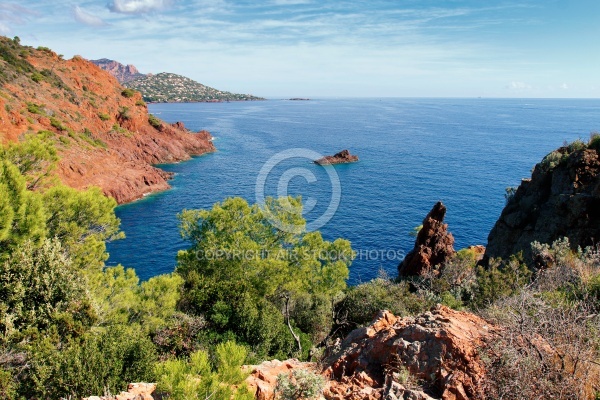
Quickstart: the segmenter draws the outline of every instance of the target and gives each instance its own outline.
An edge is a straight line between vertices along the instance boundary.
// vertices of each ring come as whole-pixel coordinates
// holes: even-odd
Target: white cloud
[[[564,84],[560,85],[560,88],[564,90],[568,90],[569,88],[569,87],[566,83],[562,83]]]
[[[506,87],[507,89],[512,90],[522,91],[525,90],[531,90],[533,87],[531,85],[524,82],[516,81],[511,81]]]
[[[0,3],[0,34],[7,34],[11,31],[10,24],[23,24],[29,16],[36,15],[37,13],[31,10],[14,3]]]
[[[272,4],[277,5],[296,5],[311,4],[313,0],[273,0]]]
[[[76,5],[73,9],[73,15],[75,20],[83,24],[94,27],[99,27],[107,25],[105,21],[98,17],[94,15],[87,12],[80,7]]]
[[[168,7],[172,4],[172,0],[115,0],[108,4],[109,9],[114,12],[128,14],[144,14],[153,11],[160,10],[164,9]]]

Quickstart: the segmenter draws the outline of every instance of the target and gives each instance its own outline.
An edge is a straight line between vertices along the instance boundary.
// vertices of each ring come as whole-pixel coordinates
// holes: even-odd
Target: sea
[[[266,197],[301,196],[308,230],[319,230],[326,240],[348,239],[357,255],[350,268],[349,284],[357,284],[379,276],[395,276],[403,256],[415,245],[412,233],[438,200],[447,206],[446,222],[455,238],[455,249],[486,244],[488,235],[504,206],[506,188],[518,186],[523,178],[530,177],[532,169],[546,154],[568,142],[578,139],[588,140],[591,133],[600,130],[600,99],[447,99],[403,98],[331,99],[300,101],[271,99],[266,101],[217,103],[149,104],[149,112],[170,123],[180,121],[193,131],[205,129],[212,133],[217,151],[181,163],[158,166],[175,174],[170,190],[150,195],[138,201],[118,207],[116,211],[127,238],[108,244],[110,257],[107,264],[134,268],[142,281],[175,270],[177,252],[191,245],[180,237],[177,215],[186,209],[207,209],[229,197],[239,196],[251,203],[262,203]],[[317,157],[336,153],[345,149],[359,157],[359,162],[325,167],[312,163]]]

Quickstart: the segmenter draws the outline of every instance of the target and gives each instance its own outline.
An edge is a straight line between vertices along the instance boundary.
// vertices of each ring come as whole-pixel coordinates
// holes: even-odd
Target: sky
[[[170,72],[183,75],[218,89],[272,98],[299,97],[522,97],[577,98],[600,97],[600,0],[477,0],[366,0],[331,1],[327,0],[75,0],[6,1],[0,2],[0,35],[19,36],[23,44],[49,47],[68,58],[76,54],[88,59],[107,58],[134,65],[143,73]]]

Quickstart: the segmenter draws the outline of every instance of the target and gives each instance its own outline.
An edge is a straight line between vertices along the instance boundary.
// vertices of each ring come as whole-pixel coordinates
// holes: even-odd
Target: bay
[[[141,279],[174,271],[176,252],[188,245],[180,239],[176,215],[184,209],[208,208],[227,197],[240,196],[252,203],[257,201],[257,179],[261,178],[258,192],[273,196],[280,194],[301,195],[306,205],[313,206],[305,216],[310,224],[324,214],[338,191],[341,200],[330,218],[319,230],[328,241],[340,237],[350,240],[358,255],[351,267],[350,284],[372,279],[382,271],[394,276],[402,254],[410,250],[415,240],[408,233],[420,223],[436,201],[443,201],[448,208],[446,220],[456,240],[455,248],[486,243],[488,234],[503,208],[505,188],[517,185],[545,155],[565,142],[580,138],[587,140],[591,132],[600,129],[600,100],[546,99],[317,99],[308,101],[271,100],[260,102],[149,104],[149,111],[167,122],[182,121],[191,130],[207,129],[213,134],[218,151],[189,161],[160,167],[176,174],[171,183],[172,189],[117,208],[127,238],[108,244],[109,264],[135,268]],[[360,162],[325,168],[311,163],[309,154],[333,154],[345,148],[360,157]],[[284,159],[271,169],[263,166],[279,155]],[[339,192],[332,183],[332,174],[339,179]]]

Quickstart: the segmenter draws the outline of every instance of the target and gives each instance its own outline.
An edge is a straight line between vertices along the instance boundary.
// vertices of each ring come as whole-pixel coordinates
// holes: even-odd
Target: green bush
[[[39,72],[38,71],[34,71],[31,76],[31,78],[34,82],[38,83],[44,80],[44,75],[43,75]]]
[[[134,90],[129,88],[125,88],[121,93],[122,96],[128,98],[130,98],[134,96],[134,95],[138,92]]]
[[[105,113],[98,113],[98,117],[103,121],[107,121],[111,118],[110,115],[109,115]]]
[[[115,393],[125,390],[129,382],[150,382],[154,380],[154,367],[157,360],[154,347],[148,338],[138,333],[130,327],[114,326],[102,333],[89,333],[81,338],[59,346],[52,345],[48,340],[43,340],[32,347],[30,353],[30,367],[22,378],[19,395],[27,398],[79,398],[93,394],[102,395],[107,391]]]
[[[51,126],[55,128],[60,131],[64,131],[67,129],[62,123],[60,120],[54,117],[50,117],[50,120]]]
[[[131,119],[130,111],[129,107],[122,106],[119,108],[118,115],[118,119],[122,120],[123,121]]]
[[[162,125],[162,121],[153,115],[151,114],[149,114],[148,119],[149,124],[155,128],[158,129],[160,129]]]
[[[425,301],[410,291],[410,284],[406,282],[395,283],[387,279],[382,278],[378,278],[373,280],[347,289],[345,298],[341,301],[337,307],[336,314],[340,323],[344,326],[344,332],[348,332],[353,329],[369,324],[380,310],[388,310],[398,316],[404,316],[413,314],[428,308],[434,304]]]
[[[135,104],[136,106],[145,107],[147,106],[146,102],[140,99],[141,100],[137,100]]]
[[[276,398],[284,400],[306,400],[319,398],[325,386],[325,380],[322,376],[310,371],[301,369],[299,370],[293,370],[291,374],[280,374],[277,379],[277,384],[275,390]]]
[[[83,334],[87,328],[91,326],[96,318],[81,273],[74,269],[70,260],[65,255],[63,247],[57,239],[44,241],[40,248],[35,248],[31,242],[27,242],[15,250],[10,259],[0,265],[0,330],[6,340],[21,340],[24,332],[33,330],[43,332],[55,328],[64,337]]]
[[[202,399],[229,400],[233,398],[241,400],[250,400],[254,398],[243,382],[247,374],[243,373],[241,368],[246,358],[247,352],[245,348],[232,342],[225,342],[216,347],[216,366],[211,365],[208,353],[200,350],[190,355],[189,360],[179,359],[168,360],[156,366],[156,374],[158,382],[157,392],[162,393],[169,399],[178,400],[198,400]]]
[[[596,132],[595,132],[590,135],[590,139],[588,143],[588,148],[593,149],[597,151],[600,151],[600,133]]]
[[[42,104],[37,104],[29,102],[27,102],[27,109],[30,113],[43,115],[45,112],[43,110],[44,105]]]

